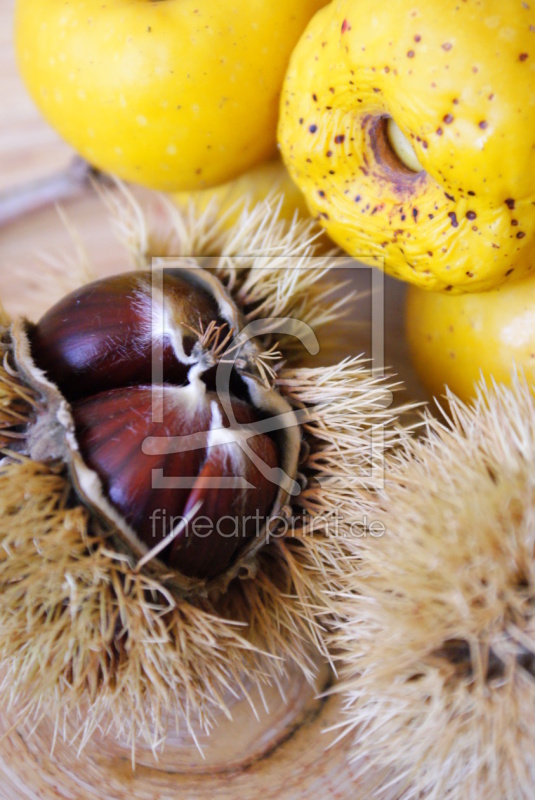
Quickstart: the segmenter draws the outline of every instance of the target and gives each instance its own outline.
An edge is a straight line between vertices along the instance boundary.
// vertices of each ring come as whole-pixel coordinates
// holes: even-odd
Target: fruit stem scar
[[[412,145],[408,139],[392,117],[388,118],[386,131],[388,140],[393,150],[405,167],[413,172],[418,173],[423,170]]]
[[[388,126],[391,118],[386,116],[368,116],[364,122],[375,161],[376,168],[380,170],[383,179],[394,185],[396,191],[402,195],[413,192],[416,183],[426,176],[426,172],[421,167],[417,171],[408,167],[395,150],[390,141],[388,134]],[[415,159],[414,167],[419,162]]]

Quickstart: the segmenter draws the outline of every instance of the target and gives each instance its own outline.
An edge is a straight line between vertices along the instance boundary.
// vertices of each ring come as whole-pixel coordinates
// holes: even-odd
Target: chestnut
[[[130,272],[95,281],[72,292],[50,309],[30,331],[31,348],[36,363],[59,388],[68,400],[72,401],[104,390],[153,381],[154,359],[162,363],[162,378],[172,383],[184,383],[193,360],[191,352],[196,340],[193,330],[206,328],[214,319],[220,327],[225,325],[214,299],[201,284],[195,285],[185,279],[179,269],[165,269],[160,286],[155,287],[148,272]]]
[[[259,422],[258,416],[249,404],[236,398],[229,398],[238,426],[234,428],[235,439],[226,435],[231,425],[216,394],[206,390],[201,380],[185,387],[164,387],[163,421],[154,421],[152,391],[150,387],[132,387],[104,392],[72,405],[78,444],[86,462],[100,476],[106,495],[143,542],[150,548],[171,534],[183,519],[189,517],[189,523],[159,556],[163,561],[186,575],[212,577],[228,564],[241,544],[255,534],[273,506],[277,487],[264,477],[252,461],[248,459],[238,443],[244,432],[243,425]],[[266,434],[256,434],[246,440],[256,455],[270,468],[278,465],[278,453],[274,443]],[[172,442],[174,436],[185,439],[185,450],[175,449]],[[237,478],[235,487],[225,488],[223,478]],[[197,505],[199,511],[188,516]]]
[[[119,546],[140,559],[139,564],[174,576],[179,587],[220,578],[229,581],[268,539],[290,496],[301,491],[296,479],[300,440],[298,422],[290,405],[258,372],[259,343],[239,337],[243,326],[241,312],[216,276],[198,267],[177,268],[127,273],[93,282],[65,297],[34,325],[20,320],[11,326],[15,360],[28,385],[41,396],[44,409],[27,435],[28,454],[36,460],[61,458],[68,467],[76,493],[93,514],[96,529],[110,531]]]

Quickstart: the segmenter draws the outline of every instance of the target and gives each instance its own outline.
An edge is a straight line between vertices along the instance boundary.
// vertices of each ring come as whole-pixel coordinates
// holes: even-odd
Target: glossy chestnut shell
[[[214,577],[245,541],[255,535],[255,519],[263,522],[273,506],[277,487],[265,479],[236,443],[209,444],[205,432],[217,435],[218,428],[212,428],[214,405],[216,419],[223,411],[216,394],[195,386],[196,399],[194,409],[180,396],[191,392],[168,386],[165,391],[163,421],[154,421],[152,411],[152,388],[136,386],[104,392],[72,405],[78,443],[88,465],[99,474],[108,497],[149,549],[171,533],[172,529],[201,502],[201,506],[188,525],[159,556],[163,561],[189,576]],[[257,455],[270,468],[276,467],[278,460],[277,447],[267,435],[258,434],[247,441]],[[254,410],[247,402],[231,398],[232,408],[239,426],[259,422]],[[174,451],[172,437],[191,437],[191,448]],[[243,477],[250,486],[225,488],[223,478]],[[229,419],[215,421],[228,431]],[[201,434],[200,441],[195,440],[194,434]]]
[[[185,280],[180,269],[165,270],[161,286],[154,287],[149,274],[127,273],[95,281],[69,294],[46,313],[30,333],[32,352],[35,362],[58,387],[70,402],[103,391],[135,384],[152,384],[155,360],[161,362],[163,379],[172,384],[181,384],[187,381],[187,374],[192,362],[177,352],[171,329],[174,324],[181,332],[184,355],[189,358],[196,339],[193,330],[207,325],[213,320],[224,326],[216,301],[206,289]]]
[[[236,347],[236,336],[242,325],[240,312],[218,279],[198,267],[126,273],[89,284],[63,299],[36,324],[13,325],[16,361],[31,385],[47,399],[46,425],[38,419],[28,445],[40,458],[61,456],[69,466],[77,493],[96,515],[111,524],[136,556],[191,579],[204,581],[239,572],[241,560],[251,558],[267,540],[290,493],[299,492],[295,480],[301,436],[288,402],[259,378],[255,365],[256,343],[249,341]],[[221,361],[226,360],[226,381],[215,380]],[[283,414],[286,423],[270,425],[270,417]]]

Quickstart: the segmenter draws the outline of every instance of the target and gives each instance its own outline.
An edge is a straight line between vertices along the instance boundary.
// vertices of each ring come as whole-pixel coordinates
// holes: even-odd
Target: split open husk
[[[117,550],[85,504],[77,501],[63,460],[33,460],[17,450],[17,441],[6,434],[21,432],[43,399],[17,369],[8,333],[3,333],[4,358],[0,370],[0,430],[5,448],[0,468],[0,594],[0,664],[3,702],[13,719],[52,719],[58,733],[74,730],[63,722],[75,718],[77,745],[86,745],[97,730],[123,737],[134,749],[141,740],[157,748],[171,724],[187,730],[210,729],[228,710],[227,693],[247,695],[251,683],[256,689],[279,683],[293,664],[311,681],[317,670],[317,655],[327,652],[317,617],[347,551],[346,539],[366,506],[365,495],[385,453],[401,436],[388,382],[358,356],[316,367],[291,338],[268,342],[257,366],[267,386],[275,388],[295,411],[307,410],[302,429],[306,443],[299,468],[307,486],[287,513],[295,521],[286,534],[274,537],[251,557],[246,575],[238,574],[221,586],[183,593],[174,591],[173,581],[139,566],[135,554]],[[340,341],[344,301],[328,281],[330,256],[314,257],[315,230],[310,222],[285,223],[266,205],[242,212],[237,223],[227,231],[210,207],[200,217],[167,207],[153,228],[135,202],[108,196],[132,262],[141,269],[161,265],[160,257],[195,258],[197,264],[210,263],[248,322],[261,317],[294,317],[309,325],[329,352],[329,340]],[[337,511],[336,532],[332,532],[332,512]]]

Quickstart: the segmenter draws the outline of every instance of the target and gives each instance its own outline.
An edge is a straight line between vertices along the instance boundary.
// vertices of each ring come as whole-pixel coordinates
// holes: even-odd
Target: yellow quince
[[[20,70],[29,90],[47,120],[90,164],[130,181],[163,190],[198,189],[226,181],[275,154],[279,94],[291,51],[310,18],[327,0],[103,0],[16,0],[16,45]]]
[[[236,224],[243,210],[267,200],[274,206],[279,205],[279,217],[291,222],[295,215],[303,219],[311,218],[302,193],[293,182],[280,159],[276,158],[258,165],[232,181],[213,188],[191,192],[178,192],[173,194],[173,200],[181,208],[186,208],[191,204],[202,213],[213,204],[222,218],[224,226],[229,229]]]
[[[370,0],[339,0],[322,9],[310,23],[294,51],[283,90],[279,135],[283,156],[291,174],[304,193],[312,213],[318,217],[332,239],[352,255],[371,258],[391,274],[425,288],[455,293],[487,290],[528,272],[535,258],[535,4],[514,0],[397,0],[393,3]]]
[[[489,381],[510,384],[516,366],[535,387],[535,275],[524,280],[511,283],[485,293],[453,296],[440,293],[426,292],[416,287],[409,287],[406,310],[406,333],[414,365],[422,382],[431,395],[442,396],[446,385],[463,400],[468,401],[475,396],[477,384],[482,376]]]

